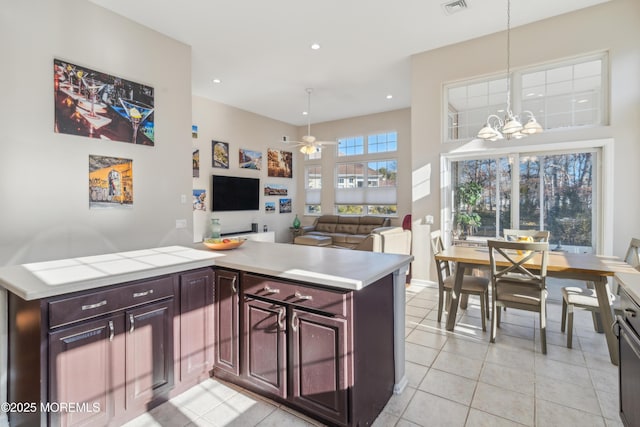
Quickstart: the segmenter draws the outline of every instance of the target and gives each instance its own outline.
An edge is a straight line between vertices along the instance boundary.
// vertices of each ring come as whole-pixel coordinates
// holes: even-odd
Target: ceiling
[[[409,107],[411,102],[410,77],[410,55],[504,30],[506,26],[506,0],[465,0],[468,8],[452,14],[445,13],[442,0],[296,0],[206,0],[163,1],[151,0],[89,0],[94,3],[184,43],[192,46],[192,94],[295,125],[306,125],[307,88],[313,88],[311,122],[316,123]],[[605,2],[610,0],[511,0],[511,23],[514,27]],[[311,43],[320,43],[320,50],[311,50]]]

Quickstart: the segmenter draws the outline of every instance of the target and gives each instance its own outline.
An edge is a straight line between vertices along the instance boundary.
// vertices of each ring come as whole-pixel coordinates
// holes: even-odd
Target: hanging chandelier
[[[512,138],[519,139],[529,135],[543,132],[543,128],[537,121],[534,115],[531,111],[523,111],[522,115],[528,115],[528,121],[523,126],[518,116],[513,113],[511,109],[510,74],[510,17],[511,1],[507,0],[507,95],[505,116],[503,120],[498,116],[494,114],[489,115],[483,128],[478,132],[477,137],[484,140],[495,141],[506,138],[508,139]]]

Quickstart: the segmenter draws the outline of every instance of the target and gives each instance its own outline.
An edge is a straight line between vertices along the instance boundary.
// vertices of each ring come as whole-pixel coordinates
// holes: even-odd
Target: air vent
[[[446,14],[449,15],[462,11],[468,8],[466,1],[467,0],[455,0],[442,4],[442,6]]]

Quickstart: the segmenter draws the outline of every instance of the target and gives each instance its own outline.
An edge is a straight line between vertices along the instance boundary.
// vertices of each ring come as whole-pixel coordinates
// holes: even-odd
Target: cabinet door
[[[172,298],[161,302],[147,305],[126,311],[126,398],[127,410],[147,403],[162,393],[169,390],[173,385],[173,308],[174,300]]]
[[[110,418],[118,416],[123,409],[125,376],[124,365],[124,318],[122,314],[104,319],[84,322],[76,326],[49,333],[49,402],[63,403],[72,402],[80,404],[82,410],[65,412],[52,408],[50,414],[50,425],[71,426],[84,426],[107,425]]]
[[[291,339],[292,361],[292,391],[289,398],[296,404],[339,424],[346,424],[348,416],[347,411],[348,398],[347,369],[348,364],[346,327],[347,323],[345,319],[324,316],[292,308],[289,327]]]
[[[218,269],[214,272],[215,282],[214,298],[215,326],[215,345],[214,366],[236,375],[239,375],[239,300],[238,294],[239,290],[239,273],[231,271]]]
[[[244,345],[243,349],[246,380],[254,386],[266,392],[286,398],[287,389],[286,385],[287,371],[286,366],[287,362],[286,355],[286,307],[280,304],[264,302],[247,297],[244,304]]]
[[[211,269],[207,269],[180,275],[180,311],[180,380],[183,381],[207,373],[213,366],[213,345],[214,341],[213,334],[214,329],[213,300],[213,273]]]

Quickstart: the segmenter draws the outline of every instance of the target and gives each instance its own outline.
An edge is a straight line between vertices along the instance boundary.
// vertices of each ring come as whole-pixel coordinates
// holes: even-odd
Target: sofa
[[[365,250],[373,250],[373,246],[375,238],[371,235],[374,234],[374,230],[390,226],[390,219],[386,217],[368,216],[352,216],[330,215],[323,215],[316,218],[313,225],[303,227],[302,236],[318,236],[331,238],[331,246]]]

